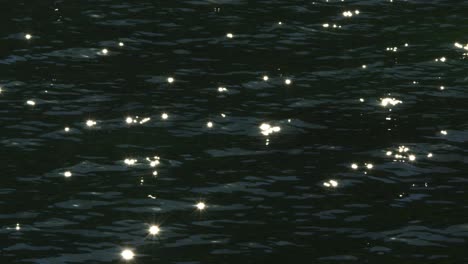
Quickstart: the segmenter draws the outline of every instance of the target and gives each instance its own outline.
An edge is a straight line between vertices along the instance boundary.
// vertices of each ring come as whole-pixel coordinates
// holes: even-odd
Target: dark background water
[[[134,263],[348,263],[468,263],[467,242],[468,237],[467,174],[468,106],[466,50],[454,46],[454,42],[468,43],[468,1],[460,1],[260,1],[124,1],[2,1],[0,9],[0,125],[0,228],[0,263],[83,263],[122,262],[121,251],[127,247],[135,252]],[[281,127],[279,132],[264,136],[258,128],[263,123]],[[151,117],[148,123],[127,125],[125,117]],[[156,238],[147,234],[150,224],[160,224],[161,232]],[[403,101],[395,106],[381,106],[381,99],[387,97]],[[145,157],[160,156],[160,164],[152,169]],[[193,205],[204,200],[207,208],[198,212]],[[360,10],[360,14],[345,18],[342,12]],[[323,185],[333,178],[339,184],[334,188]],[[88,119],[96,120],[96,126],[89,128],[85,124]],[[139,160],[132,167],[123,161],[132,158]],[[165,80],[171,75],[176,81],[170,84]],[[217,90],[221,85],[229,90],[221,93]],[[285,78],[293,80],[291,85],[284,85]],[[163,112],[170,116],[167,120],[160,119]],[[73,173],[72,177],[64,177],[65,170]],[[400,145],[410,149],[399,153]],[[445,56],[446,62],[434,60]]]

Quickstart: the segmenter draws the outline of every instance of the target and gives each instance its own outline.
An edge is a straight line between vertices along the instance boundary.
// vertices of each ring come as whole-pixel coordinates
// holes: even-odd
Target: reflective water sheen
[[[0,10],[0,122],[1,164],[0,191],[0,263],[349,263],[468,263],[468,194],[468,92],[467,88],[468,2],[407,0],[242,1],[238,0],[122,1],[98,0],[60,1],[4,1]]]

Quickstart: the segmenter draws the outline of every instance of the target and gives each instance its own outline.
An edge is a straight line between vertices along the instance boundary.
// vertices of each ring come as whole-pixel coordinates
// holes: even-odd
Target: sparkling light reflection
[[[329,180],[328,182],[324,182],[323,185],[326,187],[331,187],[336,188],[338,186],[338,182],[335,180]]]
[[[464,45],[457,42],[454,43],[455,47],[456,47],[460,49],[468,50],[468,44],[466,44]]]
[[[402,101],[398,100],[397,100],[394,98],[384,98],[382,99],[381,100],[381,105],[385,107],[386,106],[390,104],[394,106],[395,105],[402,103]]]
[[[150,230],[148,230],[150,234],[154,236],[158,234],[159,234],[160,230],[159,226],[155,225],[153,225],[148,229]]]
[[[201,211],[202,209],[203,211],[206,207],[205,203],[201,202],[199,202],[195,205],[197,209]]]
[[[218,87],[218,92],[227,92],[228,91],[227,88],[223,87]]]
[[[158,160],[153,160],[155,161],[151,161],[150,164],[151,167],[155,167],[160,164],[160,161]]]
[[[131,166],[132,165],[134,165],[137,161],[137,159],[130,159],[128,158],[124,160],[124,163]]]
[[[151,120],[151,118],[147,117],[145,118],[143,118],[140,122],[140,124],[143,124]]]
[[[97,124],[95,121],[90,119],[91,120],[87,120],[86,122],[86,126],[91,127]]]
[[[268,136],[270,134],[279,132],[282,129],[278,126],[274,126],[274,127],[269,124],[266,123],[262,123],[259,127],[261,131],[261,134]]]
[[[134,258],[134,254],[133,251],[129,250],[130,249],[126,249],[122,251],[121,254],[122,258],[125,260],[132,260]]]

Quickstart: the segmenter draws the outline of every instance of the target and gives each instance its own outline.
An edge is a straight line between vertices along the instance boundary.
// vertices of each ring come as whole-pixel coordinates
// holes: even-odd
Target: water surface
[[[135,254],[131,263],[314,263],[467,263],[466,243],[468,238],[467,189],[468,100],[466,66],[468,47],[468,2],[432,1],[297,1],[293,0],[263,1],[217,0],[206,1],[10,1],[0,7],[0,125],[0,168],[0,257],[2,263],[123,263],[121,253],[128,248]],[[161,229],[156,236],[148,232],[153,224]],[[201,201],[206,206],[201,210],[195,206]]]

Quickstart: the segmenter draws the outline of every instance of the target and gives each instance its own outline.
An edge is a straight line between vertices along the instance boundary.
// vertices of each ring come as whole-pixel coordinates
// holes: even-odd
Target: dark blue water
[[[219,0],[197,1],[81,1],[2,1],[0,9],[0,263],[286,263],[468,263],[468,174],[468,66],[468,1],[297,1],[293,0],[263,1]]]

